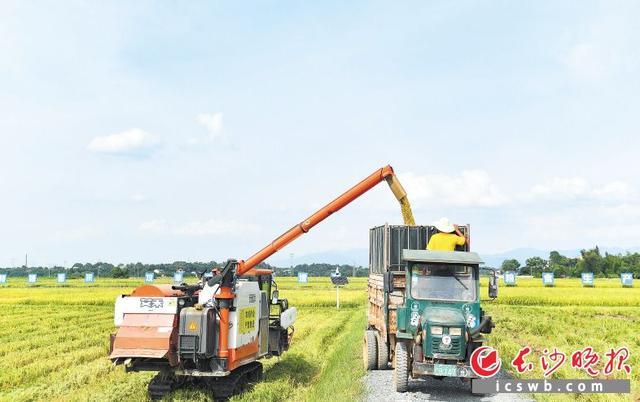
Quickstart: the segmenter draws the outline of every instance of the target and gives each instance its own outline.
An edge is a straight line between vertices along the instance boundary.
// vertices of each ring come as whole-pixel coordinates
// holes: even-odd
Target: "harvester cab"
[[[390,361],[394,367],[396,391],[403,392],[407,390],[409,377],[431,376],[436,378],[455,377],[472,380],[476,377],[470,366],[470,355],[486,341],[481,335],[490,333],[494,327],[491,317],[485,314],[481,307],[480,288],[480,266],[483,262],[476,252],[464,251],[430,251],[423,249],[431,231],[430,227],[385,226],[372,229],[372,271],[369,280],[369,326],[365,332],[363,354],[366,369],[384,369]],[[489,297],[497,297],[497,279],[492,273],[489,283]]]

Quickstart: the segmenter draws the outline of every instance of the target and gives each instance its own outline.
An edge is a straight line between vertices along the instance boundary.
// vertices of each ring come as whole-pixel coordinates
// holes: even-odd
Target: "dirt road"
[[[409,385],[409,392],[403,393],[396,393],[393,382],[393,369],[388,370],[377,370],[368,372],[365,378],[367,389],[367,393],[365,401],[369,402],[390,401],[404,402],[405,401],[460,401],[505,402],[516,401],[527,402],[532,401],[528,395],[508,394],[495,394],[483,396],[477,396],[471,395],[469,383],[464,383],[460,380],[456,378],[446,378],[442,380],[438,380],[430,378],[426,379],[410,380]],[[502,372],[500,376],[506,376]]]

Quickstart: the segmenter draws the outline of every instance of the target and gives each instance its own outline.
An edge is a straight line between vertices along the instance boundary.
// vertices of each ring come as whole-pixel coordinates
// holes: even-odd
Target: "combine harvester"
[[[406,193],[398,181],[390,165],[378,170],[303,221],[287,231],[268,245],[246,260],[229,259],[222,269],[214,269],[209,273],[203,273],[198,283],[191,285],[144,285],[137,288],[129,295],[124,295],[116,300],[114,321],[118,330],[111,337],[109,358],[116,364],[123,364],[126,371],[157,371],[148,388],[150,398],[161,398],[187,380],[198,379],[206,385],[216,399],[228,398],[243,389],[246,384],[260,380],[263,366],[257,361],[263,357],[279,356],[288,349],[293,333],[293,327],[296,317],[296,307],[289,307],[286,299],[280,299],[271,270],[256,268],[260,263],[381,182],[386,180],[401,205],[405,223],[414,224]]]

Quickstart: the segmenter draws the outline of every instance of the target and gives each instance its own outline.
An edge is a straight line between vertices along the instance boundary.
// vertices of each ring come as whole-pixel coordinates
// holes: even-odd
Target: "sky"
[[[379,167],[391,164],[407,190],[418,223],[429,224],[443,216],[472,226],[472,249],[487,254],[522,247],[565,249],[600,246],[640,247],[640,170],[638,166],[640,103],[640,3],[631,1],[439,2],[198,2],[54,2],[0,2],[0,266],[21,265],[27,252],[30,265],[70,265],[76,262],[141,262],[202,261],[246,258]],[[368,228],[386,223],[401,223],[400,207],[383,183],[273,257],[368,247]]]

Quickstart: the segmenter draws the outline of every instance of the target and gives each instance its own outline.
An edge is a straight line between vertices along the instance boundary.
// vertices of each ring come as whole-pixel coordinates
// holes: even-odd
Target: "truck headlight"
[[[431,329],[431,334],[436,335],[442,335],[443,331],[443,327],[439,326],[432,326]]]
[[[462,333],[462,329],[460,328],[449,328],[449,335],[454,336],[460,336]]]

